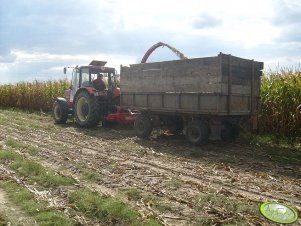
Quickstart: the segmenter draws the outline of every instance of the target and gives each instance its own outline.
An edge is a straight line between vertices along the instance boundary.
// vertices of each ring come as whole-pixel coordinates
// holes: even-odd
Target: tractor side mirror
[[[66,74],[67,70],[67,68],[65,66],[63,70],[64,74]]]

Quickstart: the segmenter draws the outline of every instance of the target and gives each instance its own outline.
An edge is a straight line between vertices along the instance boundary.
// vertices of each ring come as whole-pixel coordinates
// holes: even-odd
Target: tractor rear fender
[[[77,90],[75,95],[73,99],[73,104],[75,104],[75,101],[77,97],[77,95],[83,91],[84,91],[91,95],[95,95],[93,94],[97,91],[93,88],[91,87],[82,87]]]
[[[84,87],[79,89],[83,89],[88,90],[86,91],[90,94],[93,94],[97,92],[97,90],[95,88],[91,87]]]

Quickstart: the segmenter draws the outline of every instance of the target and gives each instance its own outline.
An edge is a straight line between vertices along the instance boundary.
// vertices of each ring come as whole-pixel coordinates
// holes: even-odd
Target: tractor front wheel
[[[82,91],[76,96],[74,109],[76,122],[82,127],[88,128],[89,127],[94,127],[98,125],[100,117],[99,114],[100,114],[99,105],[98,101],[96,97],[91,95],[85,91]]]
[[[56,124],[65,124],[67,120],[68,116],[68,109],[59,101],[55,101],[53,105],[53,117]]]

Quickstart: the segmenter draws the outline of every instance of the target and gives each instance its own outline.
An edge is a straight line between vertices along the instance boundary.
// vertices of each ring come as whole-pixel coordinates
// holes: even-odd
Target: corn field
[[[57,80],[59,81],[38,82],[40,81],[28,82],[24,82],[18,83],[14,85],[0,85],[0,107],[11,108],[18,108],[26,110],[34,110],[51,111],[52,109],[53,100],[57,97],[63,95],[65,89],[67,89],[71,84],[66,80]]]
[[[259,118],[259,124],[262,131],[267,132],[276,132],[279,134],[290,136],[301,136],[301,108],[297,106],[301,105],[301,74],[300,70],[295,70],[283,69],[278,72],[274,71],[267,72],[262,78],[261,85],[261,112]]]
[[[290,136],[301,136],[301,108],[297,108],[301,103],[301,74],[300,70],[281,70],[267,72],[262,76],[261,85],[261,111],[259,117],[259,127],[262,132],[275,132],[279,134]],[[52,109],[53,100],[58,96],[62,96],[65,89],[69,88],[70,84],[67,80],[61,80],[57,81],[39,82],[40,81],[18,83],[14,85],[4,85],[0,86],[0,107],[13,108],[18,108],[28,110],[42,110],[46,112],[51,111]]]

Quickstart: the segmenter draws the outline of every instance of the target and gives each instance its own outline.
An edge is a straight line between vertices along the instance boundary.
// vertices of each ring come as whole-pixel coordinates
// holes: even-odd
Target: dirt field
[[[195,147],[187,144],[183,135],[176,136],[170,135],[166,132],[154,133],[150,140],[141,140],[134,136],[134,132],[130,127],[114,126],[110,128],[80,129],[70,120],[65,126],[54,125],[50,116],[4,110],[0,110],[0,149],[7,149],[9,145],[8,141],[14,139],[19,145],[14,145],[14,150],[25,158],[38,162],[47,168],[52,169],[62,175],[74,178],[76,183],[59,191],[51,189],[44,198],[48,202],[50,207],[57,209],[68,214],[69,205],[66,196],[68,189],[73,190],[77,187],[86,187],[108,196],[117,197],[139,212],[145,218],[152,216],[164,225],[270,225],[271,223],[263,218],[258,211],[260,204],[265,201],[277,201],[293,206],[300,214],[301,208],[301,155],[300,149],[276,144],[270,145],[264,145],[254,142],[250,145],[245,141],[239,141],[232,143],[216,141],[200,147]],[[21,180],[2,162],[0,169],[2,179]],[[73,219],[78,225],[90,225],[98,220],[84,215],[80,218]],[[36,191],[34,195],[39,196],[40,186],[33,189],[35,185],[31,185],[30,189]],[[2,201],[4,197],[0,189],[0,204],[3,209]],[[301,224],[300,218],[294,225]],[[0,209],[0,213],[5,215],[5,211]]]

